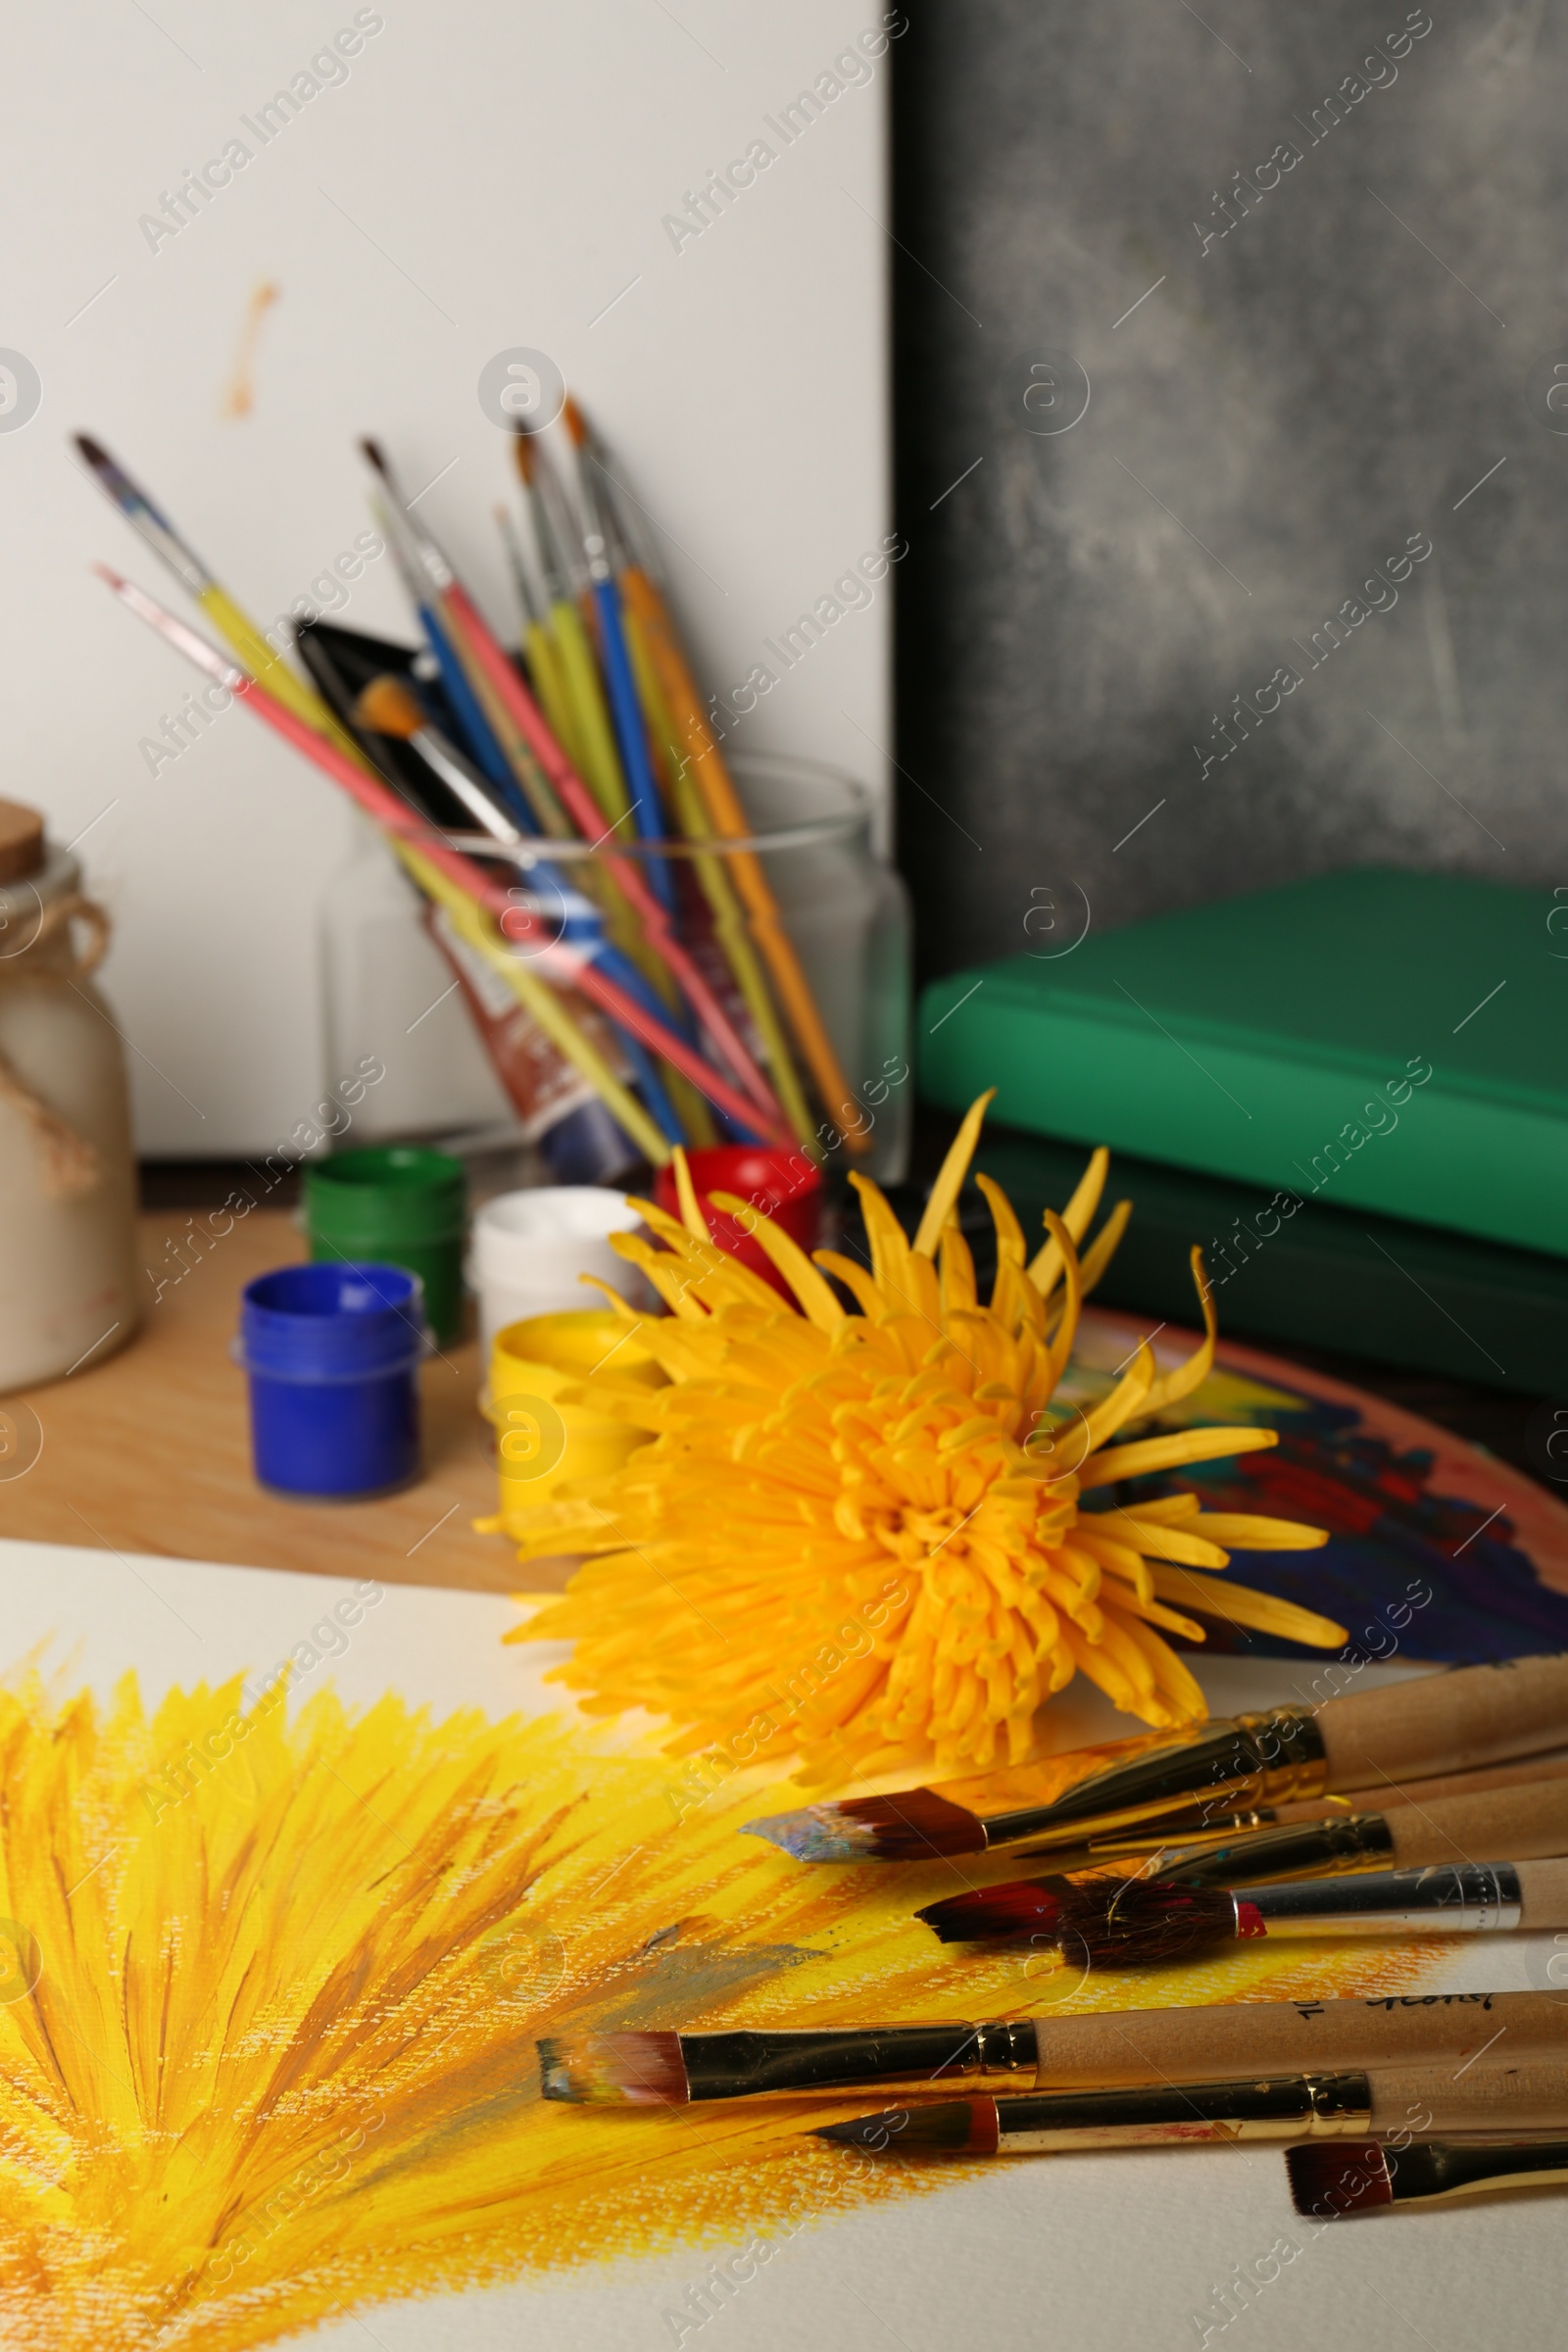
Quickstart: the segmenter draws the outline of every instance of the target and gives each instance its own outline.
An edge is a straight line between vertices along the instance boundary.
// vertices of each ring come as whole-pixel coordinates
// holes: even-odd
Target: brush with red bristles
[[[1492,1864],[1445,1863],[1420,1869],[1366,1873],[1236,1889],[1138,1880],[1045,1880],[973,1892],[937,1903],[916,1914],[945,1941],[989,1940],[1055,1945],[1066,1961],[1095,1969],[1166,1965],[1218,1951],[1231,1942],[1273,1936],[1399,1936],[1562,1929],[1568,1926],[1568,1859],[1544,1859]]]
[[[1495,2129],[1500,2112],[1514,2130],[1558,2133],[1568,2127],[1568,2070],[1551,2062],[1506,2066],[1483,2063],[1455,2077],[1447,2068],[1259,2076],[1179,2084],[969,2098],[885,2110],[817,2128],[811,2136],[896,2158],[998,2158],[1156,2145],[1305,2140],[1343,2143],[1300,2151],[1302,2175],[1331,2175],[1345,2163],[1344,2141],[1365,2145],[1373,2135],[1403,2136],[1413,2114],[1431,2119],[1422,2129],[1477,2133]]]
[[[1239,1887],[1371,1873],[1380,1862],[1401,1872],[1431,1867],[1480,1851],[1505,1852],[1520,1862],[1568,1852],[1568,1780],[1559,1774],[1542,1782],[1391,1805],[1386,1813],[1333,1815],[1318,1822],[1261,1828],[1208,1849],[1156,1848],[1129,1878],[1229,1896]],[[924,1907],[917,1914],[945,1942],[1048,1940],[1059,1927],[1085,1933],[1104,1923],[1106,1908],[1128,1882],[1102,1869],[1098,1876],[1051,1875],[973,1888]]]
[[[1286,2150],[1286,2168],[1297,2213],[1317,2220],[1339,2219],[1402,2206],[1448,2202],[1483,2192],[1568,2185],[1568,2138],[1542,2138],[1488,2144],[1423,2140],[1398,2150],[1374,2140],[1350,2144],[1295,2146]]]

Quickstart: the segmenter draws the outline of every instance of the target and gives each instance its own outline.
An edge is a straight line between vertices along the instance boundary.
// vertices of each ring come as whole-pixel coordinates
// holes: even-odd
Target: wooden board
[[[425,1458],[421,1481],[396,1495],[369,1502],[319,1504],[284,1500],[260,1489],[251,1474],[245,1378],[229,1356],[241,1290],[257,1273],[305,1256],[304,1239],[287,1212],[257,1210],[197,1258],[187,1216],[170,1211],[141,1219],[142,1263],[164,1275],[195,1257],[187,1274],[169,1281],[130,1346],[61,1380],[7,1397],[0,1411],[29,1406],[42,1427],[42,1451],[26,1473],[0,1484],[0,1534],[48,1542],[300,1570],[318,1574],[505,1592],[522,1582],[508,1540],[474,1533],[470,1522],[496,1507],[490,1428],[477,1411],[478,1352],[472,1340],[431,1358],[421,1369]],[[532,1564],[525,1579],[531,1590],[554,1581]],[[182,1258],[170,1248],[185,1235]]]

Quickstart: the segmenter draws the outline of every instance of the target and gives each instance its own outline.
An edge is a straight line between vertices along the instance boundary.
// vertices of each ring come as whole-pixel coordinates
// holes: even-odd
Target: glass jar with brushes
[[[910,1055],[910,924],[903,882],[872,847],[873,803],[863,787],[834,770],[792,757],[751,755],[730,763],[744,824],[722,832],[694,823],[689,832],[648,839],[622,823],[592,839],[450,832],[438,837],[496,870],[509,867],[513,899],[535,921],[534,944],[516,950],[519,961],[541,971],[536,939],[570,942],[592,924],[621,943],[688,1035],[710,1035],[715,1001],[775,1102],[775,1130],[830,1175],[857,1168],[886,1184],[906,1172],[915,1093]],[[605,1055],[665,1137],[695,1148],[755,1138],[712,1109],[689,1083],[656,1062],[651,1094],[636,1061],[617,1060],[611,1031]],[[684,956],[661,963],[658,929],[647,928],[647,902],[664,909]],[[710,993],[694,1010],[679,973],[694,965]],[[657,1140],[644,1118],[638,1136],[647,1157]]]

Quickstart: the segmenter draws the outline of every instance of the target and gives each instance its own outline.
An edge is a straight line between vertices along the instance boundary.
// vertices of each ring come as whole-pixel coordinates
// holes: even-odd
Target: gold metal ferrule
[[[1068,1845],[1167,1816],[1201,1826],[1217,1812],[1231,1813],[1322,1794],[1329,1777],[1325,1749],[1312,1710],[1291,1706],[1213,1722],[1188,1735],[1091,1774],[1047,1803],[1008,1809],[974,1806],[982,1819],[988,1849],[1030,1839],[1043,1847]]]
[[[1301,2140],[1316,2137],[1366,2137],[1371,2125],[1371,2086],[1364,2072],[1305,2077],[1300,2075],[1237,2082],[998,2097],[998,2153],[1070,2152],[1074,2150],[1161,2144]]]
[[[1243,1886],[1387,1868],[1394,1853],[1394,1838],[1384,1814],[1348,1814],[1330,1816],[1319,1822],[1274,1824],[1226,1839],[1187,1839],[1178,1834],[1167,1846],[1152,1852],[1142,1876],[1178,1881],[1185,1886]]]

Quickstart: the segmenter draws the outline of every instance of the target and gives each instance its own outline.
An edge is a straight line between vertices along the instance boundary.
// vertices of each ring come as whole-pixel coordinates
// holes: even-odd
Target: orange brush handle
[[[672,717],[684,732],[693,762],[692,770],[715,834],[733,840],[745,839],[752,830],[708,723],[703,704],[660,591],[642,568],[630,564],[619,574],[623,595],[642,626]],[[849,1086],[793,946],[784,929],[775,899],[760,859],[750,851],[732,857],[735,879],[783,1005],[825,1107],[837,1122],[862,1107]],[[851,1153],[862,1154],[870,1150],[869,1126],[844,1135]]]
[[[710,986],[671,929],[665,911],[635,861],[609,853],[604,860],[626,901],[635,908],[650,941],[677,980],[778,1142],[790,1142],[778,1102]],[[560,746],[542,712],[464,590],[455,584],[446,595],[491,686],[529,745],[565,809],[587,839],[603,834],[603,819],[590,792]],[[744,1122],[756,1126],[755,1111]]]

